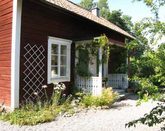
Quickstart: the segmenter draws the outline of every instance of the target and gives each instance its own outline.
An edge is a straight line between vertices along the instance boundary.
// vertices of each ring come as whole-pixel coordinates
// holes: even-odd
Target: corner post
[[[14,110],[14,109],[19,107],[19,86],[20,70],[20,47],[21,31],[21,24],[22,8],[22,0],[13,0],[13,10],[12,27],[12,33],[11,56],[11,109]]]

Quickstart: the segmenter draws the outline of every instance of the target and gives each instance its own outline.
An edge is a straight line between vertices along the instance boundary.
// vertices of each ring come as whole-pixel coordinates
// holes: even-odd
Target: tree
[[[120,10],[116,10],[112,11],[108,17],[108,20],[118,26],[126,31],[131,32],[131,28],[133,25],[132,20],[131,22],[131,17],[126,15],[123,15],[123,12]]]
[[[134,62],[141,61],[139,62],[147,65],[144,65],[145,68],[150,65],[153,66],[152,69],[153,73],[149,74],[148,79],[149,80],[155,85],[158,85],[160,88],[161,86],[165,87],[165,43],[161,42],[160,44],[160,40],[165,34],[165,23],[161,21],[159,21],[159,9],[164,6],[165,6],[165,0],[134,0],[137,1],[142,1],[150,8],[152,13],[154,13],[154,18],[146,18],[141,21],[138,25],[138,29],[136,31],[137,36],[141,36],[141,33],[145,39],[146,38],[147,38],[149,47],[151,47],[151,45],[154,45],[155,47],[155,44],[160,45],[158,49],[154,50],[150,48],[150,50],[145,51],[144,50],[145,54],[136,61]],[[149,126],[153,126],[157,124],[162,123],[165,121],[165,118],[163,114],[165,113],[165,105],[163,104],[161,104],[152,109],[150,113],[146,114],[141,118],[130,122],[125,125],[129,127],[132,126],[136,126],[137,123],[141,123]],[[133,47],[134,47],[133,43],[128,46]],[[165,130],[165,124],[164,127],[163,126],[162,130]],[[145,58],[145,60],[144,58],[144,55],[146,55]],[[144,59],[144,60],[143,62],[142,59]]]
[[[100,9],[105,8],[105,9],[109,9],[108,2],[108,0],[99,0],[98,2],[98,6]]]
[[[98,8],[100,9],[100,15],[106,19],[108,18],[110,13],[108,4],[108,0],[99,0],[97,4],[98,4]]]
[[[162,44],[161,44],[156,53],[156,60],[157,58],[156,62],[158,66],[157,65],[155,69],[156,75],[154,77],[155,80],[158,80],[156,81],[154,81],[160,85],[160,86],[165,87],[165,43],[164,43]]]
[[[133,0],[136,1],[140,1],[144,2],[144,4],[150,8],[152,13],[156,16],[155,17],[156,20],[159,19],[159,9],[165,5],[165,0]]]
[[[126,25],[127,26],[126,31],[130,33],[132,33],[132,28],[134,25],[132,21],[132,17],[127,15],[123,15],[122,18],[125,22],[124,22]]]
[[[81,0],[80,4],[84,9],[91,10],[91,9],[93,5],[93,0]]]

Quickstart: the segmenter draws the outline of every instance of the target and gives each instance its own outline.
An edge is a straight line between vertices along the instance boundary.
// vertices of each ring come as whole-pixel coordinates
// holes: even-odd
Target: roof
[[[93,14],[89,11],[88,11],[85,9],[72,2],[68,0],[43,0],[50,3],[53,5],[59,6],[60,7],[68,11],[83,17],[88,19],[96,23],[106,27],[117,32],[126,36],[130,38],[135,39],[134,37],[127,32],[122,29],[114,24],[105,19],[101,17],[98,17]]]

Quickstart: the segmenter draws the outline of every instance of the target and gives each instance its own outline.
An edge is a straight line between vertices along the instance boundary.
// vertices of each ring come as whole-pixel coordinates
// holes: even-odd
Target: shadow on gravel
[[[111,107],[111,109],[116,109],[120,110],[124,107],[129,107],[133,106],[129,104],[116,102],[117,103],[114,103]]]
[[[127,99],[132,100],[138,100],[139,99],[138,95],[134,94],[128,94],[125,99],[125,100],[129,100]]]
[[[123,100],[136,100],[134,101],[138,100],[138,95],[131,93],[125,93],[123,96],[118,99],[118,103],[119,102]]]
[[[132,94],[132,93],[127,93],[117,101],[116,103],[115,103],[111,106],[111,109],[118,109],[118,110],[122,109],[123,107],[131,107],[132,105],[126,103],[124,101],[126,101],[126,100],[133,100],[133,101],[137,101],[138,100],[138,96],[136,94]],[[122,102],[123,101],[123,102]]]

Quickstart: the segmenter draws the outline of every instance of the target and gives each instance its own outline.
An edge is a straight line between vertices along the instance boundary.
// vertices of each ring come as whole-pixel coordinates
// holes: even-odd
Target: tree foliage
[[[108,0],[98,0],[98,6],[100,9],[105,8],[105,9],[109,9],[108,2]]]
[[[161,40],[165,34],[165,23],[159,20],[159,9],[165,5],[165,0],[134,0],[137,1],[143,1],[151,10],[155,17],[153,18],[145,18],[138,23],[135,24],[134,33],[137,39],[138,40],[131,41],[128,46],[128,49],[132,49],[130,50],[131,64],[134,66],[131,66],[134,72],[133,71],[132,75],[144,80],[145,79],[149,80],[152,85],[153,83],[153,87],[156,86],[161,87],[165,87],[165,43],[160,41]],[[150,113],[144,115],[143,117],[136,120],[130,122],[125,125],[129,127],[132,126],[136,126],[137,123],[141,123],[149,126],[153,126],[157,124],[161,123],[165,121],[164,112],[165,112],[165,108],[164,103],[162,104],[157,106],[153,109],[152,109]],[[140,55],[137,55],[138,49],[140,47],[142,47],[145,46],[141,51]],[[158,45],[158,48],[155,48],[156,45]],[[165,130],[165,127],[161,128]],[[141,85],[144,87],[143,83]],[[142,91],[141,94],[143,93]]]
[[[98,4],[98,8],[100,9],[100,15],[106,19],[109,17],[110,13],[109,7],[108,4],[108,0],[99,0],[97,4]]]
[[[159,19],[159,9],[165,5],[165,0],[133,0],[136,1],[141,1],[147,6],[150,8],[152,13],[154,14],[156,19]]]
[[[82,0],[80,3],[80,7],[81,5],[84,9],[91,10],[91,9],[93,5],[93,0]]]
[[[160,86],[164,86],[165,88],[165,43],[161,45],[156,53],[156,64],[160,66],[156,66],[155,71],[156,74],[153,79],[158,81],[156,81]]]
[[[123,12],[120,10],[116,10],[112,11],[108,17],[108,20],[112,22],[113,23],[126,31],[130,32],[133,25],[132,20],[131,22],[131,17],[126,15],[123,15]]]

